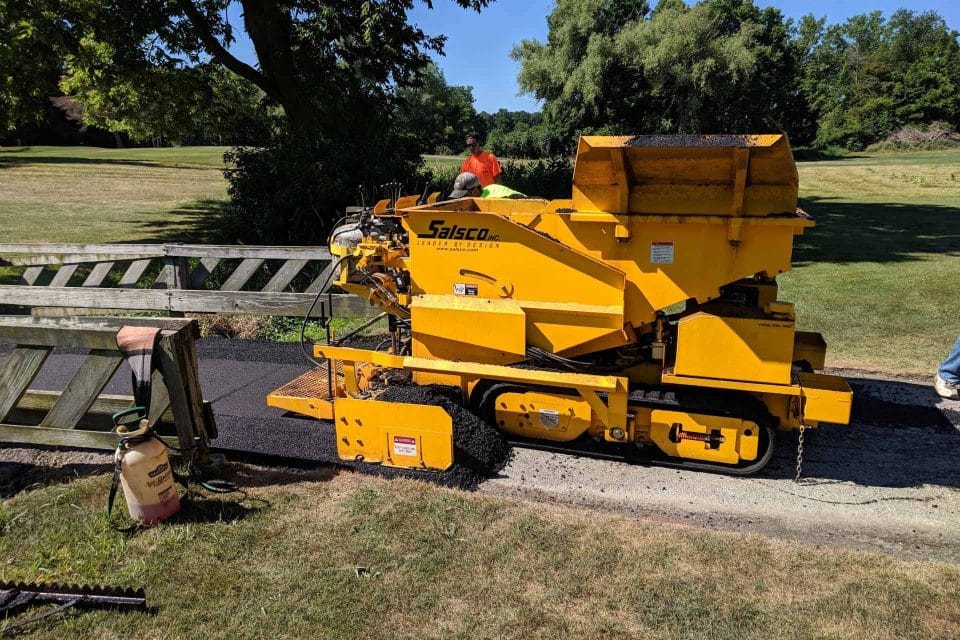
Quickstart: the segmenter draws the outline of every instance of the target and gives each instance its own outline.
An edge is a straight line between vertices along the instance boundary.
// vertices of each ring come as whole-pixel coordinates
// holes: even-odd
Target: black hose
[[[349,256],[344,256],[332,264],[326,280],[318,290],[315,297],[303,319],[301,326],[300,339],[300,347],[303,354],[308,360],[318,367],[324,365],[315,359],[312,354],[306,347],[306,340],[305,331],[309,318],[320,299],[326,292],[326,290],[340,266]],[[325,330],[329,333],[329,321]],[[311,340],[311,344],[315,344]]]

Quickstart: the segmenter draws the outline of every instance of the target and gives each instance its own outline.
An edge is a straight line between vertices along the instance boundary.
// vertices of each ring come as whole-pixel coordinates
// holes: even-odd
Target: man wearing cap
[[[453,191],[449,194],[449,199],[457,199],[465,197],[486,198],[526,198],[524,194],[503,185],[497,184],[492,184],[486,187],[482,187],[478,176],[470,172],[465,172],[458,175],[455,181]]]
[[[457,199],[467,197],[481,197],[482,189],[480,181],[477,175],[471,172],[462,172],[456,177],[453,189],[447,199]]]
[[[481,187],[500,183],[501,168],[495,155],[481,148],[479,134],[471,132],[466,136],[466,144],[469,154],[461,166],[461,173],[472,173],[479,179]]]

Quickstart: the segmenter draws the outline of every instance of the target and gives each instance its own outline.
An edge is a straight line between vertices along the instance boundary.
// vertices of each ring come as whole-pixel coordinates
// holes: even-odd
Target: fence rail
[[[333,261],[326,247],[286,246],[279,247],[219,245],[149,244],[27,244],[0,244],[0,266],[19,267],[16,283],[0,285],[0,304],[20,306],[133,311],[160,311],[172,313],[245,313],[288,316],[304,315],[319,292],[328,290]],[[368,303],[357,296],[327,292],[318,303],[317,313],[335,316],[369,317],[376,312]]]
[[[152,326],[161,329],[156,356],[158,367],[153,376],[149,419],[161,437],[172,444],[195,451],[195,460],[203,462],[210,440],[217,435],[209,403],[204,402],[198,379],[195,340],[199,335],[196,320],[156,318],[41,318],[17,316],[0,316],[0,344],[16,345],[8,354],[0,357],[0,438],[1,442],[108,449],[116,448],[119,436],[111,431],[110,415],[133,404],[133,396],[102,394],[103,390],[124,362],[116,342],[117,332],[122,325]],[[59,346],[87,351],[80,365],[61,391],[30,389],[53,350]]]

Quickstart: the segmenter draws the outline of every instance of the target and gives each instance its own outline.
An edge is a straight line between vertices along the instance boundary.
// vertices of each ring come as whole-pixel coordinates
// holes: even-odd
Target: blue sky
[[[477,111],[495,111],[500,108],[515,110],[538,110],[540,105],[531,96],[519,96],[516,81],[517,65],[509,56],[512,46],[524,39],[544,40],[547,32],[546,18],[554,5],[554,0],[497,0],[480,14],[462,9],[452,0],[434,0],[434,10],[429,10],[421,3],[410,13],[410,20],[431,34],[444,34],[448,37],[445,56],[436,58],[449,84],[472,85]],[[827,17],[829,22],[841,22],[850,16],[880,9],[888,15],[902,6],[917,11],[934,10],[941,14],[951,28],[960,30],[960,2],[948,0],[783,0],[777,1],[757,0],[757,5],[778,7],[786,16],[796,19],[808,13]],[[240,37],[230,50],[248,62],[256,62],[252,47],[246,38]],[[231,9],[231,16],[238,15],[240,9]]]

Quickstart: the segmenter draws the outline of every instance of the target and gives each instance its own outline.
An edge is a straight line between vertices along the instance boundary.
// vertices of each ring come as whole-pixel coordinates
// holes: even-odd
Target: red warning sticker
[[[416,439],[412,437],[402,436],[393,436],[393,451],[394,455],[407,456],[417,456],[417,448]]]

